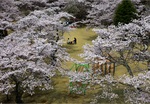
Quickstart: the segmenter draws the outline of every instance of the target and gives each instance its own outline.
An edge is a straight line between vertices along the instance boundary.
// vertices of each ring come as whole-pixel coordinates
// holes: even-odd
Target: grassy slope
[[[70,56],[80,61],[85,61],[79,56],[78,55],[82,53],[83,53],[83,45],[88,44],[92,44],[92,40],[94,40],[97,36],[92,30],[88,30],[84,28],[79,28],[81,29],[76,29],[68,33],[65,33],[64,36],[64,47],[67,48],[67,52],[71,55]],[[77,39],[77,44],[71,45],[72,44],[68,44],[66,43],[68,38],[70,38],[71,42],[74,38],[75,36]],[[68,62],[66,68],[70,68],[73,64],[74,63]]]

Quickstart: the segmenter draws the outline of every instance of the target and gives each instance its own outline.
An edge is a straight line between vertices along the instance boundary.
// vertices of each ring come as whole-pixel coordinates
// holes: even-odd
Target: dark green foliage
[[[51,3],[54,2],[59,0],[48,0],[48,3]]]
[[[66,6],[65,11],[71,14],[76,17],[76,18],[80,20],[85,19],[86,19],[86,15],[88,14],[87,11],[86,6],[82,3],[80,3],[76,2],[78,3],[74,3],[70,4],[70,2],[68,6]]]
[[[118,25],[118,23],[128,24],[129,23],[134,19],[138,18],[137,17],[136,12],[137,14],[137,12],[133,4],[130,0],[122,0],[122,1],[119,5],[118,3],[118,7],[116,9],[113,22],[114,22],[114,25]]]

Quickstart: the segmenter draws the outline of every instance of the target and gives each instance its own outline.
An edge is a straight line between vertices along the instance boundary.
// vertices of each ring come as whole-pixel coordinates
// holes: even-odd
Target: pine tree
[[[114,18],[113,22],[114,20],[114,25],[118,25],[118,23],[120,23],[127,24],[131,22],[132,20],[137,18],[136,14],[137,12],[135,8],[133,2],[132,4],[131,0],[123,0],[119,5],[118,3],[118,8],[117,6],[115,13]]]

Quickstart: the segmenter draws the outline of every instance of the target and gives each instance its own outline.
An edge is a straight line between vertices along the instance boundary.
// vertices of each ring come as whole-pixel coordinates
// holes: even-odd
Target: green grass
[[[67,48],[68,53],[70,53],[71,57],[75,58],[81,61],[83,61],[83,59],[78,56],[78,54],[83,53],[83,45],[87,44],[91,44],[92,42],[92,40],[96,39],[97,35],[91,30],[87,30],[84,28],[78,28],[80,29],[76,29],[68,33],[65,33],[64,36],[64,42],[66,43],[68,38],[70,38],[70,40],[73,40],[75,36],[77,39],[77,44],[64,44],[64,47]]]
[[[88,44],[92,44],[92,40],[96,39],[97,35],[90,29],[88,30],[85,28],[80,28],[76,29],[72,31],[68,32],[70,33],[65,33],[64,36],[64,43],[65,43],[63,47],[64,47],[66,48],[68,53],[69,53],[71,57],[77,59],[79,61],[84,61],[84,59],[79,56],[78,55],[82,53],[83,53],[83,45]],[[75,36],[76,39],[77,37],[77,44],[67,44],[67,39],[70,38],[70,40],[73,40]],[[67,69],[71,68],[72,64],[73,66],[73,62],[68,62],[66,67],[66,65],[65,64],[65,68],[69,68]]]

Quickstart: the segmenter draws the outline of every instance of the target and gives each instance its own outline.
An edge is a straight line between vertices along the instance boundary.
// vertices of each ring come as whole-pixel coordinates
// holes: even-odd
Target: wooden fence
[[[92,68],[94,72],[99,69],[100,69],[103,75],[109,74],[109,73],[113,75],[114,77],[115,71],[115,63],[114,62],[106,61],[104,64],[96,63],[95,62],[92,66]]]

